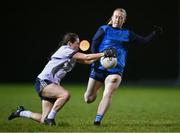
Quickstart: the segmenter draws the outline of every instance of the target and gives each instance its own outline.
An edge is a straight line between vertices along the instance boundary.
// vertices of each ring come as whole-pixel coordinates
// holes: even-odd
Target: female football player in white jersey
[[[69,93],[64,87],[60,85],[60,83],[62,79],[68,72],[72,70],[75,65],[76,62],[78,62],[86,64],[90,64],[94,62],[96,60],[103,56],[110,56],[112,55],[112,51],[107,51],[99,53],[93,54],[86,54],[78,52],[79,48],[79,36],[74,33],[67,33],[64,37],[62,42],[62,46],[53,54],[43,70],[37,77],[35,85],[36,90],[38,94],[42,101],[42,113],[37,113],[27,110],[25,110],[23,106],[19,106],[15,112],[12,112],[8,119],[11,120],[18,117],[24,117],[32,119],[38,122],[43,123],[49,125],[55,125],[55,118],[57,113],[65,104],[70,98],[70,94]]]

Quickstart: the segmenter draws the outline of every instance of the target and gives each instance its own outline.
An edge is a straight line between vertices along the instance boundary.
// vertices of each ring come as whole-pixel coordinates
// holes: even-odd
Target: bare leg
[[[85,102],[87,103],[91,103],[92,102],[96,99],[98,90],[99,90],[102,85],[103,85],[102,82],[96,80],[91,78],[89,78],[87,89],[84,95]]]
[[[31,118],[31,119],[36,121],[39,122],[40,122],[41,116],[41,114],[39,113],[32,112],[28,110],[25,110],[23,106],[19,106],[16,111],[11,113],[11,114],[8,118],[8,120],[11,120],[16,118],[19,117]]]
[[[45,100],[42,100],[42,116],[40,120],[41,123],[44,123],[44,120],[47,116],[51,110],[53,106],[54,105],[50,102]]]
[[[42,95],[46,97],[52,98],[56,98],[57,99],[54,104],[52,108],[53,109],[56,111],[59,111],[70,98],[70,95],[68,91],[67,91],[61,86],[53,84],[51,84],[47,86],[43,89]]]
[[[112,97],[113,92],[119,87],[121,81],[121,77],[119,75],[115,74],[107,76],[107,78],[105,80],[105,89],[103,93],[103,96],[98,107],[97,114],[98,115],[101,117],[98,121],[102,121],[101,120],[103,116],[106,112],[110,105]]]
[[[42,96],[50,98],[53,98],[57,100],[53,103],[53,104],[47,101],[46,102],[44,101],[43,113],[41,121],[43,124],[43,122],[49,125],[55,125],[55,119],[56,115],[60,109],[64,106],[67,101],[69,100],[70,96],[69,92],[67,91],[61,86],[55,84],[51,84],[47,86],[43,89],[42,94]]]
[[[55,117],[56,114],[64,105],[69,99],[70,97],[69,93],[63,87],[53,84],[51,84],[47,86],[42,90],[42,95],[49,98],[54,98],[57,100],[54,103],[54,104],[48,101],[44,100],[42,100],[42,114],[29,111],[30,110],[25,110],[24,107],[20,106],[16,111],[11,113],[11,115],[7,118],[10,120],[11,120],[18,117],[22,117],[31,118],[31,119],[41,123],[44,123],[45,118],[48,117],[49,114],[54,111],[56,113],[51,116]]]
[[[44,119],[46,118],[50,111],[53,105],[53,104],[48,101],[42,100],[42,114],[34,112],[33,112],[26,110],[20,112],[20,116],[23,117],[31,118],[32,120],[42,123],[44,123]]]
[[[43,116],[39,113],[33,112],[32,113],[30,117],[31,119],[37,121],[37,122],[41,122],[41,117]]]

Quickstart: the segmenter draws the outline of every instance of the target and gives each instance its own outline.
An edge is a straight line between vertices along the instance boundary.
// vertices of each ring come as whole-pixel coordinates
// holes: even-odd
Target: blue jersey
[[[101,52],[108,48],[115,48],[117,51],[117,56],[118,62],[116,67],[111,69],[105,69],[100,63],[96,62],[93,64],[92,65],[93,68],[109,72],[110,73],[123,73],[125,65],[126,65],[126,60],[128,51],[128,47],[132,44],[130,43],[147,43],[151,41],[155,36],[156,35],[154,31],[147,36],[145,37],[140,36],[131,31],[127,30],[129,29],[118,28],[114,28],[108,25],[105,25],[100,27],[94,36],[92,41],[91,50],[94,53]]]

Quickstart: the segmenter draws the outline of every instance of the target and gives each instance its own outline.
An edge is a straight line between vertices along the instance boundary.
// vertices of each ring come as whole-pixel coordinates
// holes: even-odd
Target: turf
[[[102,91],[100,91],[99,95],[95,102],[91,104],[86,104],[83,99],[83,95],[86,87],[85,85],[72,85],[65,84],[64,87],[68,89],[71,94],[71,99],[58,114],[56,119],[57,125],[52,127],[43,125],[28,119],[24,118],[18,118],[8,122],[7,118],[11,111],[15,110],[18,105],[22,105],[26,108],[32,110],[36,112],[41,112],[41,104],[39,98],[35,92],[33,84],[0,84],[0,119],[0,132],[137,132],[179,132],[180,130],[180,88],[176,87],[161,87],[121,86],[114,94],[111,106],[104,118],[101,126],[97,127],[93,125],[93,121],[96,114],[97,106],[100,99],[102,95]]]

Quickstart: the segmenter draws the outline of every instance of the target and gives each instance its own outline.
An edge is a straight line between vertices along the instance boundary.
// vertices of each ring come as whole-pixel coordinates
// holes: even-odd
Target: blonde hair
[[[115,11],[119,11],[124,13],[125,15],[125,20],[127,16],[127,13],[125,9],[121,8],[118,8],[114,10],[113,13],[113,15]],[[112,17],[111,17],[108,22],[107,24],[110,25],[112,24]]]

